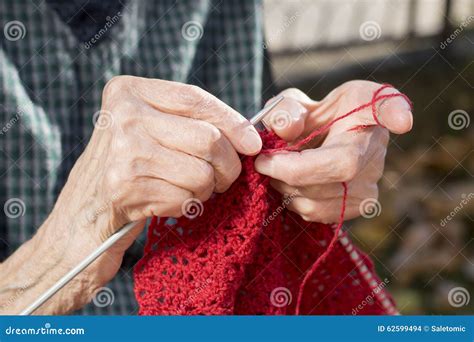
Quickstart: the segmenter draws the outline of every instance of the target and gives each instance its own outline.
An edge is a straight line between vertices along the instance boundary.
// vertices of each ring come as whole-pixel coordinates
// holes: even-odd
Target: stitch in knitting
[[[391,298],[380,285],[380,281],[373,272],[373,266],[369,258],[352,245],[347,236],[342,230],[348,187],[343,183],[344,192],[339,221],[336,225],[305,222],[297,215],[285,209],[281,202],[281,195],[269,186],[269,178],[254,171],[254,157],[245,157],[242,163],[242,173],[228,191],[222,194],[216,194],[199,209],[195,219],[183,217],[176,220],[154,217],[149,227],[145,255],[134,268],[135,292],[141,315],[183,314],[187,315],[204,314],[311,314],[393,314],[397,312]],[[399,96],[410,102],[406,96],[399,93],[380,95],[380,91],[391,86],[383,85],[373,95],[371,102],[364,104],[328,123],[294,145],[288,146],[273,133],[261,132],[264,148],[261,153],[276,153],[286,151],[297,151],[316,136],[324,133],[336,122],[369,107],[376,123],[382,126],[377,117],[376,105],[378,101]]]

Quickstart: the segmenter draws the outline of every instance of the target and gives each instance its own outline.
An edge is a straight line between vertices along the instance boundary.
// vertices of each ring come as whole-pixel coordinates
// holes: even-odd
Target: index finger
[[[333,146],[335,145],[294,152],[288,152],[278,153],[273,155],[263,154],[258,157],[255,162],[255,167],[258,172],[272,178],[280,180],[292,186],[302,186],[331,183],[351,180],[357,171],[357,165],[354,165],[354,154],[350,152],[349,146],[343,148],[347,153],[341,151],[341,146]],[[347,156],[347,159],[341,156]]]
[[[261,150],[262,142],[260,137],[255,128],[251,125],[249,121],[232,108],[211,94],[196,86],[176,82],[153,79],[143,79],[134,86],[137,95],[151,106],[165,113],[183,116],[208,122],[218,128],[228,139],[236,150],[241,153],[247,155],[255,155]]]
[[[291,185],[301,187],[311,185],[350,181],[355,178],[358,173],[363,171],[369,161],[374,161],[376,165],[380,165],[380,157],[384,157],[385,129],[372,132],[366,131],[356,134],[352,132],[346,132],[327,138],[321,147],[301,151],[283,152],[272,154],[262,154],[255,160],[255,167],[258,172]]]

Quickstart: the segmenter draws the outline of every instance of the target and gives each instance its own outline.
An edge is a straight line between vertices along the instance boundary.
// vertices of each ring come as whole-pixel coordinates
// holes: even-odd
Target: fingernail
[[[261,151],[262,146],[262,142],[260,136],[252,125],[245,130],[245,132],[240,141],[242,147],[246,153],[247,154],[252,155],[256,154]]]

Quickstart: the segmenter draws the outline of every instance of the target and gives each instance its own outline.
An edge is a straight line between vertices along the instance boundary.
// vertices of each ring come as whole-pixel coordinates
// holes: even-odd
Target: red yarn
[[[384,290],[385,285],[374,275],[372,262],[352,244],[342,229],[348,189],[345,183],[340,216],[337,226],[306,222],[297,215],[285,209],[285,204],[278,193],[269,186],[269,179],[254,170],[254,157],[245,157],[242,163],[242,174],[225,194],[216,194],[201,207],[199,202],[191,203],[196,211],[187,211],[196,218],[182,217],[176,220],[154,217],[149,227],[145,255],[136,266],[134,271],[136,296],[142,315],[177,314],[301,314],[395,314],[396,310],[390,297]],[[316,136],[326,132],[335,122],[371,106],[374,119],[381,126],[376,114],[376,104],[380,100],[398,96],[408,99],[404,94],[379,95],[382,90],[391,86],[385,84],[373,94],[371,102],[364,104],[328,123],[294,145],[288,146],[273,133],[261,132],[264,145],[263,154],[298,150]],[[293,294],[297,295],[296,303],[292,300]]]

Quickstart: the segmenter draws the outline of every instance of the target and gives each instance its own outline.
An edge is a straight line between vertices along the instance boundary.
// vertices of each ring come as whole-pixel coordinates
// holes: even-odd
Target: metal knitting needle
[[[256,114],[249,120],[252,125],[255,126],[263,119],[266,115],[267,114],[279,104],[284,98],[281,94],[280,96],[276,97],[270,104],[266,106]]]
[[[130,222],[122,227],[122,228],[111,236],[100,246],[84,259],[75,267],[71,270],[33,302],[30,306],[23,310],[19,315],[30,315],[42,305],[81,272],[94,261],[130,231],[134,226],[136,222]]]
[[[100,246],[65,275],[39,297],[29,306],[27,308],[20,312],[20,315],[30,315],[73,279],[87,267],[125,235],[135,226],[136,222],[130,222],[124,226],[110,237]],[[266,114],[272,110],[279,103],[283,100],[284,96],[279,96],[250,119],[251,124],[255,126],[264,118]]]

